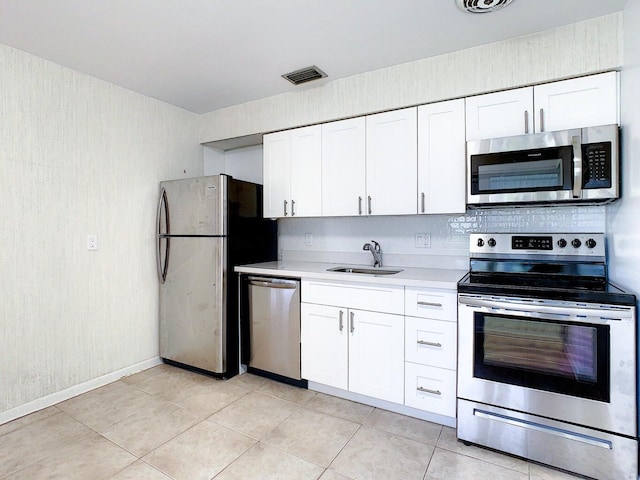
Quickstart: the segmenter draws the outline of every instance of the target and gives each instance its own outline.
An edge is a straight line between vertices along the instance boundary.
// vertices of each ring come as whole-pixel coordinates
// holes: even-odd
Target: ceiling
[[[132,90],[167,102],[197,113],[202,113],[274,95],[318,86],[339,78],[508,38],[527,34],[622,10],[627,0],[516,0],[508,7],[492,13],[471,14],[460,11],[453,0],[42,0],[0,0],[0,42]],[[280,75],[315,64],[328,74],[327,78],[294,87]]]

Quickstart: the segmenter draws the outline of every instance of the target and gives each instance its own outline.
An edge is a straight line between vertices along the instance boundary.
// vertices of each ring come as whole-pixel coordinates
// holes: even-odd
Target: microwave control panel
[[[611,153],[611,142],[602,142],[583,145],[583,189],[587,189],[610,188],[612,184],[611,163],[612,158]]]

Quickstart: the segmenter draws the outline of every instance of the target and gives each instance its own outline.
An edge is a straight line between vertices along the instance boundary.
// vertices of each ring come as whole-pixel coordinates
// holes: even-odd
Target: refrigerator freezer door
[[[227,234],[226,216],[227,212],[227,202],[222,199],[227,199],[227,177],[223,175],[160,182],[161,189],[158,210],[158,234],[162,236],[191,235],[221,236]]]
[[[202,369],[214,373],[223,373],[227,370],[226,353],[226,341],[227,329],[225,300],[226,290],[226,239],[213,237],[171,237],[165,283],[160,284],[160,356],[165,359]]]

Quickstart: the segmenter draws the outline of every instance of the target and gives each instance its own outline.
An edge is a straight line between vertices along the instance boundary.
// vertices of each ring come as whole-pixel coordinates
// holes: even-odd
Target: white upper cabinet
[[[371,215],[385,215],[416,214],[415,193],[417,185],[417,108],[414,107],[366,116],[366,214]]]
[[[619,123],[618,106],[618,72],[609,72],[602,74],[539,85],[534,88],[534,102],[536,110],[536,132],[551,131]]]
[[[466,208],[465,201],[465,103],[463,98],[418,107],[418,175],[417,208],[419,214],[464,213]]]
[[[295,216],[321,216],[321,127],[317,125],[264,135],[263,142],[264,208],[264,216],[268,218]]]
[[[619,123],[618,78],[617,71],[594,75],[484,95],[466,98],[466,135],[468,140],[508,136]]]
[[[365,213],[366,192],[365,175],[365,116],[356,118],[322,124],[322,216],[357,216]]]
[[[290,193],[291,177],[290,173],[291,165],[290,130],[263,135],[263,180],[264,184],[263,195],[263,215],[267,218],[273,218],[282,217],[290,214]]]
[[[532,87],[503,91],[490,94],[474,96],[466,98],[466,140],[472,140],[486,138],[493,138],[533,133],[533,94]]]
[[[321,216],[321,210],[321,125],[316,125],[291,130],[291,215],[299,217]]]

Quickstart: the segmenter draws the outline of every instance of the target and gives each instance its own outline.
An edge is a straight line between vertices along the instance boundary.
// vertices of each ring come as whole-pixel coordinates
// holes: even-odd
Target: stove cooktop
[[[491,234],[472,234],[470,238],[470,271],[458,284],[458,292],[463,293],[570,301],[602,304],[635,305],[635,296],[608,282],[605,257],[605,236],[599,233],[581,234],[517,234],[495,233]]]

